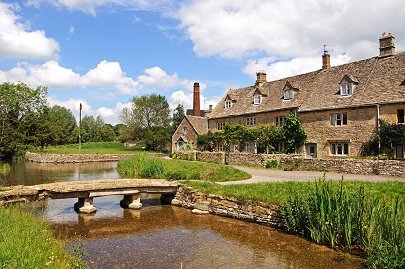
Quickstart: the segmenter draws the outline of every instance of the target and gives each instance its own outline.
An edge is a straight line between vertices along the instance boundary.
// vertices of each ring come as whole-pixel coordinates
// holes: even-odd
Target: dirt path
[[[234,167],[243,171],[247,172],[252,175],[252,179],[228,182],[221,182],[220,185],[237,184],[247,184],[263,182],[271,182],[294,181],[311,181],[317,179],[321,177],[325,174],[327,179],[340,180],[342,177],[346,180],[356,180],[376,182],[387,181],[400,181],[405,183],[405,177],[398,177],[378,175],[368,175],[348,174],[332,172],[305,171],[288,171],[268,169],[237,166]]]

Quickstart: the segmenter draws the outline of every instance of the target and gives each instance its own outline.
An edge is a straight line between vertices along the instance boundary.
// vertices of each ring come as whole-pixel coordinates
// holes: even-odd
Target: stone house
[[[379,45],[380,52],[378,56],[338,66],[330,66],[330,54],[326,50],[322,56],[322,69],[312,72],[267,82],[265,72],[258,72],[256,83],[252,86],[236,89],[230,89],[208,116],[208,130],[214,131],[223,129],[226,124],[243,124],[250,126],[265,124],[283,125],[285,116],[291,112],[296,114],[301,120],[308,136],[304,146],[296,150],[305,154],[309,157],[351,157],[359,155],[363,144],[369,140],[379,127],[378,119],[383,119],[391,123],[404,123],[405,96],[405,52],[395,52],[394,35],[384,33],[379,40]],[[396,158],[404,158],[404,143],[394,145]],[[247,143],[245,150],[231,146],[231,150],[256,152],[256,147],[254,143]]]
[[[202,134],[206,134],[208,131],[208,121],[206,116],[210,113],[211,109],[207,111],[200,109],[200,94],[199,83],[195,82],[193,92],[193,109],[187,111],[187,115],[183,119],[176,130],[172,136],[172,152],[174,152],[181,149],[184,144],[188,144],[191,146],[197,146],[197,139],[198,135]]]

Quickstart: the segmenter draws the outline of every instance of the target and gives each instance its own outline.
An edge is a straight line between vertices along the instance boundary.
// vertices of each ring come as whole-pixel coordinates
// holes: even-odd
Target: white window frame
[[[247,117],[246,120],[246,125],[249,126],[254,126],[256,123],[256,116],[249,116],[251,117]]]
[[[226,101],[225,102],[225,109],[230,109],[232,106],[232,101],[228,101],[230,100]]]
[[[290,88],[288,88],[288,89],[284,91],[283,99],[285,100],[289,100],[293,99],[293,90]]]
[[[331,155],[334,156],[349,156],[349,143],[347,142],[332,142],[330,145]]]
[[[354,86],[353,83],[344,83],[340,85],[340,95],[343,96],[351,96],[353,93]]]
[[[347,112],[343,112],[341,113],[334,113],[330,114],[330,126],[334,127],[347,126],[348,124],[348,114]]]
[[[262,100],[262,96],[260,95],[255,95],[254,98],[254,105],[258,105],[261,104]]]
[[[183,134],[186,135],[188,134],[188,129],[185,125],[183,128]]]
[[[245,148],[246,152],[253,153],[257,153],[256,150],[256,144],[254,143],[246,143]]]

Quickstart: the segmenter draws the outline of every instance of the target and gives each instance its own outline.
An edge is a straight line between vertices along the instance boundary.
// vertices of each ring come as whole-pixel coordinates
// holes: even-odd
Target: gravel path
[[[374,182],[389,181],[400,181],[405,183],[405,177],[397,177],[378,175],[368,175],[348,174],[332,172],[305,171],[288,171],[278,170],[259,168],[245,167],[241,166],[234,166],[234,167],[243,171],[247,172],[252,175],[252,179],[228,182],[220,182],[219,184],[223,185],[236,184],[247,184],[265,182],[271,182],[294,181],[312,181],[321,177],[325,174],[327,179],[340,180],[342,177],[346,180],[357,180]]]

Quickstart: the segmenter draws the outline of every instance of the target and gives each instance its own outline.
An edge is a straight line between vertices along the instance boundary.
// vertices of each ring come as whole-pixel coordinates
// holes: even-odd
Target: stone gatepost
[[[86,213],[88,214],[96,212],[96,210],[97,210],[93,204],[93,198],[89,198],[87,197],[85,198],[79,198],[78,202],[75,203],[74,206],[75,211],[79,213]]]
[[[121,207],[125,208],[134,209],[138,209],[142,208],[142,204],[140,201],[140,193],[136,193],[134,194],[130,194],[124,195],[124,197],[120,202]]]

